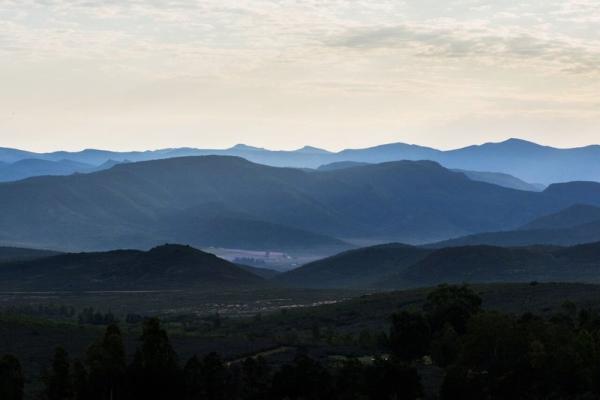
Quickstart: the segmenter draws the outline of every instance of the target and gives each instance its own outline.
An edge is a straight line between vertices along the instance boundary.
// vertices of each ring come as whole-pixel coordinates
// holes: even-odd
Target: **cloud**
[[[551,69],[573,72],[600,72],[600,42],[591,40],[585,41],[561,35],[549,35],[545,32],[538,33],[533,29],[505,29],[491,28],[485,23],[478,23],[467,25],[454,21],[445,20],[427,24],[406,24],[383,27],[368,27],[349,30],[340,36],[328,39],[326,45],[358,50],[405,50],[417,56],[450,59],[469,59],[490,64],[497,63],[536,63],[543,64]]]

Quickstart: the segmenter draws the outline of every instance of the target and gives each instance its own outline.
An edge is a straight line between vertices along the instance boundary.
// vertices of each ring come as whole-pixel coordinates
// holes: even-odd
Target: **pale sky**
[[[518,137],[561,147],[600,143],[600,0],[538,0],[534,1],[424,0],[318,0],[309,1],[273,0],[0,0],[0,146],[44,151],[60,149],[107,148],[119,150],[185,146],[224,148],[239,142],[276,149],[292,149],[308,144],[333,150],[399,141],[448,148]]]

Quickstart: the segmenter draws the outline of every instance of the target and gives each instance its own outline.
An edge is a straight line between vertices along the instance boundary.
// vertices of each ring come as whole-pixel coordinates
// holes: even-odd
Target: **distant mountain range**
[[[15,181],[36,176],[59,176],[70,175],[76,173],[89,173],[111,168],[115,165],[121,163],[113,160],[109,160],[97,166],[67,159],[55,161],[31,158],[27,158],[11,163],[0,163],[0,182],[4,182]]]
[[[431,286],[444,283],[522,282],[539,281],[581,281],[596,282],[600,281],[600,242],[570,247],[537,246],[527,247],[469,246],[437,249],[428,249],[397,244],[382,245],[353,250],[308,264],[275,277],[276,282],[289,286],[315,288],[361,288],[394,289],[423,286]]]
[[[237,157],[206,156],[179,158],[120,164],[110,169],[88,174],[32,178],[22,181],[0,184],[0,245],[71,250],[104,250],[116,248],[149,248],[165,242],[187,243],[198,247],[207,245],[248,249],[275,250],[326,249],[329,254],[351,247],[345,242],[380,242],[399,241],[411,243],[424,243],[481,232],[516,229],[535,219],[577,204],[600,205],[600,183],[578,182],[552,185],[542,192],[519,191],[469,179],[465,174],[451,171],[432,161],[401,161],[328,171],[308,171],[259,165]]]
[[[508,174],[527,182],[546,185],[553,183],[583,180],[600,181],[600,146],[596,145],[569,149],[559,149],[518,139],[512,139],[499,143],[489,143],[446,151],[420,146],[401,143],[392,143],[364,149],[349,149],[336,152],[332,152],[308,146],[294,151],[276,151],[244,145],[237,145],[228,149],[206,149],[180,148],[138,152],[117,152],[89,149],[78,152],[68,152],[36,153],[0,147],[0,162],[11,163],[27,159],[33,159],[57,162],[65,160],[97,167],[111,160],[120,162],[128,160],[134,162],[188,156],[217,155],[241,157],[253,162],[273,166],[304,168],[316,168],[322,165],[340,162],[378,163],[403,160],[428,160],[435,161],[447,168]]]
[[[173,245],[163,245],[146,252],[134,250],[122,250],[98,253],[61,254],[1,263],[0,268],[0,290],[9,291],[33,291],[150,290],[257,287],[265,285],[265,280],[253,272],[253,268],[238,266],[215,256],[187,246]]]

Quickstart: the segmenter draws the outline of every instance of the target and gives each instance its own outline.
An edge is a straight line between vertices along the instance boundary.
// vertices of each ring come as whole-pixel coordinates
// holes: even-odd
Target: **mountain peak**
[[[525,148],[525,147],[532,148],[537,148],[546,147],[533,142],[518,138],[510,138],[502,142],[496,143],[494,144],[503,145],[507,145],[512,147],[516,147]]]
[[[295,151],[295,152],[300,153],[310,153],[325,154],[329,154],[330,152],[326,150],[311,146],[308,146],[308,145],[296,150]]]
[[[264,149],[244,144],[236,144],[236,145],[230,148],[229,150],[248,151],[253,151],[264,150]]]

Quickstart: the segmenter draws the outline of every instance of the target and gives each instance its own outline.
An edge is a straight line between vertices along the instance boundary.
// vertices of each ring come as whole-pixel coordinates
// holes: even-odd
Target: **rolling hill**
[[[533,219],[579,203],[600,205],[600,183],[582,183],[554,185],[539,193],[513,190],[469,179],[463,174],[450,171],[433,162],[400,161],[332,171],[307,171],[258,165],[236,157],[207,156],[175,158],[117,165],[110,169],[94,173],[55,177],[40,177],[0,184],[0,244],[13,246],[73,250],[105,250],[115,248],[149,248],[165,242],[187,243],[198,247],[208,245],[251,246],[263,244],[260,249],[280,250],[304,248],[347,246],[333,238],[390,242],[422,243],[479,232],[514,229]]]
[[[307,264],[301,267],[277,276],[276,281],[289,286],[312,288],[363,288],[371,286],[382,277],[402,270],[412,265],[429,254],[429,250],[401,244],[387,244],[353,250]]]
[[[43,258],[4,263],[0,265],[0,290],[9,291],[55,291],[167,290],[190,288],[223,288],[261,285],[265,282],[261,277],[213,255],[187,246],[173,245],[162,245],[146,252],[134,250],[121,250],[97,253],[74,253],[57,255]]]
[[[571,281],[594,282],[600,281],[600,242],[563,248],[549,247],[530,247],[508,248],[484,245],[446,248],[437,250],[404,271],[381,280],[379,285],[387,287],[426,286],[442,283],[520,282],[535,281],[547,281],[567,282]]]
[[[550,246],[506,247],[481,245],[477,246],[449,247],[435,250],[396,244],[383,245],[352,250],[308,264],[275,277],[274,281],[292,287],[351,289],[397,289],[432,286],[444,283],[475,283],[548,281],[573,282],[600,282],[600,242],[569,247]]]

